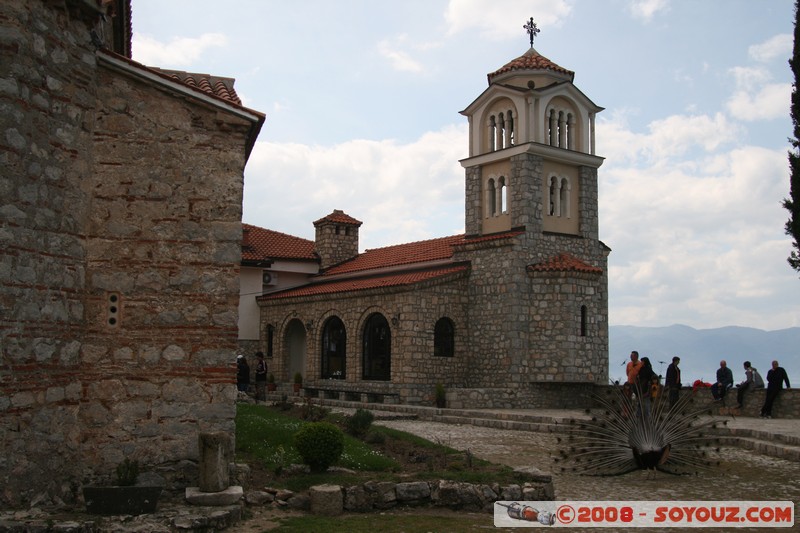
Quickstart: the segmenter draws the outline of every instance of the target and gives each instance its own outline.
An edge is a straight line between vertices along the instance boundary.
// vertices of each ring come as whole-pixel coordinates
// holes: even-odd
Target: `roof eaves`
[[[178,93],[189,96],[213,106],[224,110],[239,117],[251,122],[251,126],[246,145],[245,160],[249,159],[250,154],[265,120],[265,114],[236,103],[196,87],[192,87],[170,76],[107,49],[98,49],[97,54],[99,61],[114,69],[136,76],[141,79],[160,85]]]

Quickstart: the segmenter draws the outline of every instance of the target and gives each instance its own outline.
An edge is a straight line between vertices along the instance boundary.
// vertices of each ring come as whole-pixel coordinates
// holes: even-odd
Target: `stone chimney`
[[[321,259],[321,270],[355,257],[358,253],[359,241],[358,232],[362,222],[355,219],[346,214],[341,210],[334,210],[332,213],[314,222],[315,230],[315,251]]]

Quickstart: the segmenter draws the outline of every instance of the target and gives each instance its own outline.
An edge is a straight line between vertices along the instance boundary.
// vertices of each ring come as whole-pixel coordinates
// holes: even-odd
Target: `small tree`
[[[302,458],[304,463],[310,467],[312,472],[322,472],[339,460],[344,448],[344,435],[339,428],[328,422],[314,422],[306,425],[293,435],[293,444]]]
[[[346,422],[347,432],[356,437],[362,438],[367,434],[374,419],[374,416],[371,411],[360,408],[358,408],[353,415],[347,418]]]
[[[789,61],[794,77],[794,82],[791,97],[791,116],[793,124],[793,136],[790,140],[792,148],[789,152],[790,174],[790,198],[784,199],[783,206],[791,213],[785,225],[786,234],[794,238],[792,243],[793,249],[787,259],[790,266],[800,273],[800,95],[798,91],[798,82],[800,78],[800,3],[795,2],[795,21],[793,55]]]

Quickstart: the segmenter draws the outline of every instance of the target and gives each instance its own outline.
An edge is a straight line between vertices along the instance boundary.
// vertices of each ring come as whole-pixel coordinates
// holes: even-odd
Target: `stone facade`
[[[395,394],[410,403],[429,403],[433,401],[436,383],[442,382],[447,388],[460,386],[468,373],[466,313],[466,276],[458,275],[453,280],[444,280],[419,287],[413,292],[394,289],[379,289],[343,294],[333,302],[325,296],[303,298],[298,301],[284,302],[280,300],[263,311],[264,329],[271,324],[276,328],[274,358],[267,363],[277,382],[289,382],[292,377],[288,370],[290,362],[284,355],[290,351],[289,340],[281,341],[293,324],[304,337],[307,352],[304,387],[342,393],[380,395]],[[375,312],[390,317],[392,356],[391,381],[363,380],[361,373],[362,336],[366,320]],[[325,321],[334,315],[343,321],[347,332],[345,374],[342,379],[313,379],[320,374],[320,359],[317,348],[322,344],[321,334]],[[455,353],[454,357],[433,357],[434,325],[441,316],[447,316],[456,323]],[[271,323],[273,317],[281,317],[279,322]]]
[[[124,457],[136,459],[147,469],[198,457],[197,436],[200,431],[233,431],[235,390],[232,357],[237,345],[238,268],[241,256],[241,207],[244,163],[264,115],[198,93],[127,59],[124,51],[97,50],[91,38],[106,31],[110,42],[129,42],[131,35],[112,34],[112,21],[103,29],[98,3],[81,0],[61,2],[0,0],[0,53],[7,68],[0,79],[0,191],[0,280],[2,369],[0,373],[1,504],[18,505],[33,499],[72,500],[82,483],[107,477]],[[116,16],[130,16],[130,2],[114,1]]]
[[[571,84],[572,73],[531,51],[495,74],[502,84],[491,81],[488,89],[462,113],[470,119],[470,157],[460,162],[465,167],[465,235],[354,253],[352,237],[320,232],[322,222],[334,217],[359,223],[339,210],[315,223],[321,272],[309,278],[307,286],[259,297],[263,351],[274,354],[271,364],[278,381],[288,381],[292,360],[303,360],[307,395],[329,398],[432,405],[437,383],[444,387],[449,404],[465,407],[574,407],[587,404],[595,388],[608,383],[608,249],[599,239],[598,202],[598,169],[603,159],[594,154],[594,114],[601,110]],[[325,337],[326,325],[334,318],[341,320],[340,335],[346,335],[346,373],[327,376],[324,366],[332,344]],[[444,318],[452,323],[453,354],[449,357],[439,356],[434,325]],[[376,314],[382,321],[381,335],[388,340],[376,350],[369,324]],[[390,360],[391,370],[375,378],[369,371],[375,351],[383,364]],[[543,111],[557,108],[561,114],[557,135],[555,118],[547,119]],[[438,245],[441,253],[428,253]]]

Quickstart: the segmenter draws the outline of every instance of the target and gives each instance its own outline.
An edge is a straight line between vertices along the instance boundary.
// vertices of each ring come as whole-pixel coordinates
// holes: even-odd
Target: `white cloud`
[[[390,140],[382,141],[355,140],[329,147],[257,142],[246,170],[244,213],[245,222],[307,238],[313,238],[312,222],[338,208],[365,223],[360,232],[362,249],[425,239],[463,232],[464,188],[464,170],[457,161],[466,155],[467,125],[447,127],[439,131],[426,133],[414,142],[402,145]]]
[[[633,17],[646,22],[650,22],[658,12],[669,10],[669,0],[631,0],[629,4],[628,8]]]
[[[729,70],[735,80],[734,85],[736,89],[728,99],[725,104],[727,111],[735,118],[745,121],[767,120],[789,116],[790,100],[792,87],[790,83],[770,83],[772,79],[771,73],[765,67],[736,67]]]
[[[392,41],[384,40],[378,43],[378,50],[379,54],[388,59],[395,70],[416,73],[422,72],[424,69],[421,63],[415,60],[406,52],[400,49],[400,44],[408,39],[404,34]]]
[[[785,151],[748,146],[737,147],[725,152],[720,145],[705,148],[712,152],[689,163],[671,154],[672,165],[663,165],[656,161],[646,166],[634,159],[611,158],[600,170],[601,237],[613,250],[609,259],[610,322],[614,324],[661,325],[685,322],[699,328],[735,324],[772,329],[792,326],[794,302],[800,294],[783,296],[787,282],[793,275],[784,262],[790,245],[781,228],[786,215],[779,203],[786,190],[788,167]],[[694,117],[695,122],[667,119],[651,126],[649,135],[636,135],[617,123],[602,129],[603,137],[611,137],[611,146],[621,146],[633,140],[636,147],[659,143],[663,128],[671,129],[667,140],[682,132],[690,139],[706,131],[708,124],[718,124],[719,117]],[[780,324],[774,321],[777,308],[789,319]],[[685,130],[676,126],[685,122]]]
[[[784,117],[789,115],[790,102],[792,87],[790,83],[784,84],[770,84],[762,86],[756,93],[749,93],[745,91],[736,91],[725,104],[729,112],[735,118],[746,121],[766,120]]]
[[[216,33],[206,33],[196,38],[184,37],[173,37],[168,43],[162,42],[148,35],[134,32],[132,45],[133,59],[146,65],[168,68],[174,68],[183,67],[191,64],[204,54],[209,48],[220,47],[227,45],[227,38],[224,34]]]
[[[741,128],[727,119],[722,113],[713,116],[703,115],[675,115],[654,121],[649,126],[649,134],[638,134],[629,130],[624,122],[624,117],[614,116],[608,120],[599,120],[598,125],[598,152],[611,161],[632,163],[636,162],[653,165],[675,165],[676,158],[685,154],[692,149],[701,149],[706,152],[714,151],[724,144],[735,141],[742,133]]]
[[[564,0],[450,0],[445,15],[449,35],[470,30],[477,29],[483,39],[500,40],[520,37],[523,25],[533,14],[535,22],[540,29],[549,26],[558,27],[571,11],[571,4]],[[518,21],[512,25],[511,21]]]
[[[767,62],[777,58],[785,58],[787,61],[792,55],[793,37],[789,34],[779,34],[760,44],[750,46],[748,50],[748,55],[753,59],[760,62]]]

